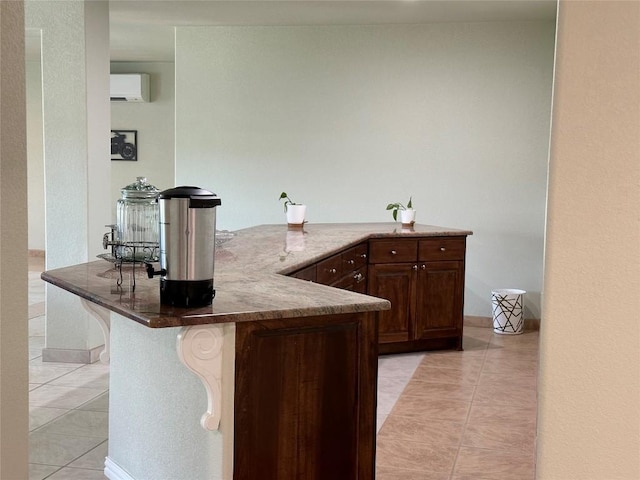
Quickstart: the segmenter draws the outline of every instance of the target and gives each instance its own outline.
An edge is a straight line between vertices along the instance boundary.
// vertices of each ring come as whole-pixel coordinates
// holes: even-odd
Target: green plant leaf
[[[394,221],[397,221],[397,214],[398,210],[396,209],[394,209],[392,213]]]
[[[281,200],[285,199],[284,206],[284,210],[286,214],[287,210],[288,205],[297,205],[296,203],[289,198],[287,193],[283,191],[280,195],[279,200]]]
[[[410,199],[407,205],[407,209],[411,209],[412,207],[412,197],[410,197]]]

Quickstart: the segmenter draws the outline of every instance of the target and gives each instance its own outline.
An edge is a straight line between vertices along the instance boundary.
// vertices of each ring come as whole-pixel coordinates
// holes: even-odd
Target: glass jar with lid
[[[116,251],[122,260],[133,261],[158,260],[159,226],[159,209],[157,201],[157,197],[160,192],[158,188],[148,183],[146,177],[139,176],[135,182],[121,189],[121,198],[117,200],[116,217],[116,238],[117,246]]]

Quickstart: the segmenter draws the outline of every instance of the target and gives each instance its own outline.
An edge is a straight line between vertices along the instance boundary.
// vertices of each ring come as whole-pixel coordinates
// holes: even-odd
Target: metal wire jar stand
[[[114,264],[114,268],[119,271],[119,277],[116,282],[119,288],[123,282],[122,265],[131,265],[132,269],[132,291],[135,291],[136,281],[136,265],[141,266],[158,261],[159,257],[159,244],[156,242],[147,242],[143,241],[135,242],[124,242],[117,240],[117,225],[105,225],[110,228],[110,232],[103,235],[103,249],[111,248],[110,253],[104,253],[97,256]]]

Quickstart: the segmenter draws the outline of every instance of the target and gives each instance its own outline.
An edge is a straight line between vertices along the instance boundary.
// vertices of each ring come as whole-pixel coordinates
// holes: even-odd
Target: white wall
[[[41,66],[40,61],[27,61],[25,72],[26,82],[27,132],[28,204],[28,248],[35,250],[45,250],[45,213],[43,135],[42,102],[42,89]]]
[[[109,421],[109,460],[127,472],[128,476],[115,478],[173,480],[192,480],[199,479],[222,480],[224,457],[224,436],[229,430],[227,426],[220,430],[211,431],[200,427],[201,416],[207,411],[207,394],[201,380],[180,361],[177,351],[177,335],[185,330],[181,328],[164,328],[150,329],[115,313],[111,313],[112,351],[110,369],[110,391],[109,406],[111,414]],[[212,358],[208,351],[194,347],[194,351],[189,350],[188,354],[201,355],[205,358]],[[236,340],[232,334],[223,341],[232,343]],[[168,447],[172,449],[172,456],[163,455]],[[201,332],[201,338],[212,338]],[[224,418],[233,423],[233,416]],[[141,445],[145,449],[144,454],[140,454]],[[229,395],[228,388],[223,395]]]
[[[108,67],[109,30],[108,1],[48,2],[30,1],[25,3],[25,28],[42,30],[43,111],[45,187],[46,254],[46,268],[51,269],[85,262],[101,253],[104,224],[108,223],[109,211],[104,199],[108,194],[110,162],[107,157],[99,153],[108,149],[109,134]],[[55,287],[47,288],[47,314],[46,347],[43,351],[44,361],[90,361],[98,355],[103,339],[102,334],[96,323],[81,305],[78,297]]]
[[[560,1],[549,186],[549,205],[545,277],[544,321],[541,326],[537,461],[537,480],[580,479],[634,480],[640,478],[640,178],[640,85],[640,2],[586,2]]]
[[[27,241],[28,231],[27,218],[27,171],[24,45],[24,7],[22,1],[0,2],[0,107],[0,330],[0,479],[23,479],[28,477],[28,427],[29,423],[28,394],[28,330]]]
[[[554,24],[547,22],[373,26],[287,27],[177,27],[176,34],[176,183],[197,185],[217,192],[223,200],[217,219],[219,229],[234,229],[262,223],[284,223],[282,208],[277,199],[283,189],[296,201],[307,203],[309,222],[390,221],[392,216],[384,210],[388,202],[406,202],[411,194],[418,212],[418,222],[473,230],[475,235],[469,238],[465,314],[491,316],[490,289],[510,286],[527,290],[525,315],[539,319],[554,35]]]
[[[122,196],[119,190],[135,181],[137,176],[146,176],[149,182],[162,190],[175,187],[174,140],[175,111],[174,106],[174,64],[166,62],[111,62],[111,73],[148,73],[150,77],[150,103],[140,103],[111,102],[111,129],[138,130],[138,158],[137,162],[125,161],[111,161],[111,199],[113,224],[116,220],[116,200]]]
[[[151,103],[111,103],[111,129],[138,130],[138,145],[140,153],[137,162],[119,161],[111,161],[111,181],[109,186],[112,223],[116,221],[115,213],[116,201],[121,196],[120,189],[134,181],[137,176],[147,176],[149,182],[161,189],[175,187],[174,141],[174,63],[150,62],[112,62],[111,73],[148,73],[150,77]],[[26,66],[27,106],[27,135],[29,210],[29,249],[45,250],[45,221],[42,94],[41,66],[39,61],[27,61]],[[109,156],[109,151],[105,151],[104,155]]]

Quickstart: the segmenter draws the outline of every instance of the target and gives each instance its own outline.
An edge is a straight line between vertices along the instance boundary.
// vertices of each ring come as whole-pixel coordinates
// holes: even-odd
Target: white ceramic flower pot
[[[301,225],[304,223],[306,211],[306,205],[288,205],[286,213],[287,223],[290,225]]]
[[[415,220],[416,210],[411,208],[411,209],[400,210],[399,212],[400,216],[400,219],[403,226],[412,226],[415,222]]]

